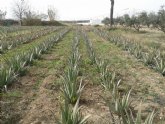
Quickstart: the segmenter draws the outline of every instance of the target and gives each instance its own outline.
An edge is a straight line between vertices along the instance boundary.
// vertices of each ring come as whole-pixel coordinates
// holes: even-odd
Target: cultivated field
[[[77,27],[79,26],[43,27],[28,27],[1,27],[0,38],[0,63],[1,61],[0,72],[0,120],[0,124],[72,124],[132,124],[165,124],[165,76],[165,34],[157,31],[147,29],[138,33],[128,29],[126,30],[121,28],[112,30],[103,27],[85,26]]]

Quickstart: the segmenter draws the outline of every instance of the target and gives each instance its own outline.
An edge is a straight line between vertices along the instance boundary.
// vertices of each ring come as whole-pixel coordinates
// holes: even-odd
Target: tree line
[[[20,25],[22,25],[24,21],[25,22],[34,22],[34,21],[38,22],[39,20],[43,20],[48,18],[50,20],[48,21],[52,21],[56,20],[57,15],[57,11],[56,10],[53,6],[49,6],[46,14],[44,13],[40,13],[36,12],[33,10],[32,9],[28,4],[29,3],[25,0],[19,0],[15,1],[11,9],[12,9],[13,16],[19,21]],[[5,20],[5,15],[6,17],[7,12],[5,11],[0,10],[0,20]]]
[[[158,12],[149,12],[143,11],[139,13],[133,14],[134,15],[125,14],[121,16],[119,16],[113,19],[114,21],[114,25],[120,25],[124,27],[128,27],[133,28],[137,31],[139,32],[141,28],[146,27],[151,28],[155,28],[165,33],[165,6],[161,6],[161,7]],[[111,23],[110,18],[107,17],[102,20],[102,23],[106,25],[110,25]]]

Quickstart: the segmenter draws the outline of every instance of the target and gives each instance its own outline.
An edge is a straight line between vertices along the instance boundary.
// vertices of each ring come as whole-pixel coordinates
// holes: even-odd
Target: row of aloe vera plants
[[[29,35],[33,33],[42,31],[47,30],[53,27],[30,27],[32,28],[27,28],[26,30],[11,32],[13,33],[8,33],[1,36],[0,37],[1,40],[5,40],[6,41],[17,38],[17,37],[21,37],[25,36],[29,34]]]
[[[49,27],[32,27],[34,26],[30,27],[24,28],[24,31],[23,29],[21,30],[13,30],[13,32],[7,32],[7,30],[5,26],[4,29],[0,28],[1,29],[0,34],[0,39],[2,40],[3,39],[10,38],[21,35],[31,32],[42,30],[51,28]]]
[[[100,73],[100,83],[105,90],[109,92],[110,95],[111,93],[112,98],[111,100],[104,98],[103,99],[105,100],[110,112],[111,116],[111,123],[116,124],[152,124],[155,116],[155,112],[154,111],[147,116],[145,120],[142,120],[141,114],[141,110],[140,108],[138,112],[134,112],[136,111],[131,106],[130,98],[131,90],[127,91],[125,91],[126,93],[122,95],[122,94],[119,89],[120,88],[121,80],[116,74],[115,72],[111,72],[109,69],[111,67],[108,65],[108,61],[97,58],[92,46],[92,44],[87,35],[83,31],[82,35],[87,46],[89,56],[92,63],[96,64],[98,72]]]
[[[96,33],[107,40],[122,48],[123,50],[127,51],[131,54],[135,56],[136,58],[142,62],[147,66],[155,70],[160,73],[164,76],[165,76],[165,54],[164,52],[153,48],[149,49],[144,48],[143,45],[140,44],[136,42],[132,42],[128,39],[125,38],[121,36],[115,36],[115,35],[113,36],[109,35],[106,31],[102,30],[95,29],[94,32]]]
[[[5,88],[6,91],[6,87],[10,84],[15,80],[17,76],[21,75],[25,75],[24,74],[26,71],[27,66],[32,64],[34,59],[38,59],[42,53],[46,52],[49,49],[63,37],[69,30],[70,29],[64,29],[56,35],[49,37],[45,40],[41,41],[40,43],[33,46],[33,45],[27,49],[27,50],[8,58],[6,58],[4,63],[1,63],[0,68],[0,86],[1,90]]]
[[[24,44],[36,39],[40,37],[51,33],[56,31],[60,29],[59,27],[53,28],[55,27],[51,28],[46,30],[44,30],[37,32],[29,34],[14,38],[11,40],[7,41],[3,40],[5,41],[0,41],[0,54],[4,53],[6,50],[9,50],[18,46],[22,44]]]
[[[85,85],[82,85],[82,79],[79,79],[79,65],[81,57],[80,57],[78,45],[79,45],[79,39],[77,34],[74,38],[72,46],[71,55],[68,60],[68,66],[65,72],[63,78],[62,76],[63,81],[62,94],[64,98],[64,103],[61,107],[61,119],[57,120],[57,123],[60,124],[85,124],[87,121],[88,116],[84,117],[82,115],[80,112],[79,102],[82,90],[83,90]]]
[[[25,34],[29,31],[34,31],[42,29],[46,29],[48,27],[44,28],[46,27],[42,28],[44,27],[18,27],[20,26],[14,27],[15,26],[10,27],[6,27],[0,26],[0,40],[4,40],[8,38],[10,38],[21,35],[21,34]]]
[[[35,28],[35,27],[21,26],[14,26],[8,27],[4,26],[0,26],[1,33],[2,32],[5,34],[16,32],[25,30],[33,28]]]

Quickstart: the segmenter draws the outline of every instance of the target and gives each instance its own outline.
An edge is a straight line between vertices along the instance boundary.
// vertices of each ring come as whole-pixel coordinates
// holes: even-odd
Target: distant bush
[[[95,25],[93,26],[95,27],[99,27],[101,26],[97,24]]]
[[[39,19],[24,19],[23,21],[23,25],[26,26],[41,26],[42,24],[41,20]]]
[[[107,17],[103,19],[102,22],[104,25],[109,25],[110,23],[110,19]]]
[[[61,22],[55,21],[41,21],[41,19],[24,19],[23,21],[23,25],[26,26],[63,26],[63,24],[59,23]]]
[[[79,26],[83,26],[83,24],[76,24]]]
[[[41,24],[42,22],[42,26],[63,26],[63,24],[57,21],[42,21]]]
[[[5,19],[7,20],[0,20],[0,25],[5,26],[18,25],[19,25],[19,22],[15,20],[9,19]]]
[[[159,21],[158,25],[158,29],[164,32],[165,34],[165,6],[162,6],[158,13],[158,21],[159,19],[158,23]]]

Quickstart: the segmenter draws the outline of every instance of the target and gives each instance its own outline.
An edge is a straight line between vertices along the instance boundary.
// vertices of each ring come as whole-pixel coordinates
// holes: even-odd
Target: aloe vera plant
[[[134,55],[137,59],[141,59],[142,57],[142,53],[143,53],[141,49],[135,49],[134,54]]]
[[[74,67],[74,66],[78,66],[80,60],[80,56],[77,48],[73,53],[69,59],[69,63],[68,61],[69,65],[69,66]]]
[[[156,57],[155,53],[143,53],[143,61],[147,66],[151,66],[152,68],[155,64],[155,61],[154,61]]]
[[[80,96],[82,91],[84,87],[84,84],[82,87],[82,79],[79,83],[78,81],[74,82],[68,81],[68,78],[67,80],[65,76],[63,84],[63,90],[64,96],[67,100],[69,103],[74,104],[75,104],[75,103]]]
[[[160,72],[164,77],[165,75],[165,60],[162,58],[155,58],[155,63],[156,63],[155,67],[158,72]]]
[[[17,55],[17,56],[10,58],[5,59],[6,63],[13,71],[14,72],[21,75],[22,77],[24,75],[26,70],[25,65],[26,65],[26,61],[21,61],[23,60],[23,56],[21,55]]]
[[[131,46],[127,41],[128,40],[123,40],[122,44],[121,48],[122,46],[122,49],[128,51],[129,50]]]
[[[117,113],[118,118],[119,119],[115,121],[115,119],[113,118],[115,118],[113,114],[111,114],[111,115],[113,119],[113,123],[115,124],[119,124],[117,123],[122,124],[153,124],[153,121],[155,116],[155,112],[153,111],[147,115],[146,119],[142,119],[141,114],[141,106],[139,109],[137,115],[136,113],[132,113],[133,109],[132,107],[131,109],[131,103],[129,99],[130,99],[131,90],[129,91],[125,94],[125,95],[121,97],[119,94],[113,97],[113,102],[111,103],[112,102],[107,102],[109,107],[110,112],[113,111],[116,115]]]
[[[73,42],[71,55],[69,59],[69,64],[68,62],[69,68],[68,66],[67,70],[64,75],[63,80],[63,91],[65,99],[70,103],[75,104],[78,99],[79,98],[84,87],[84,84],[82,87],[82,79],[79,83],[78,80],[79,69],[78,68],[80,57],[78,50],[78,43],[79,41],[75,38]]]
[[[7,68],[5,68],[1,67],[0,70],[0,88],[2,89],[4,86],[9,84],[14,80],[16,76],[10,67],[9,69]]]
[[[91,49],[90,56],[91,64],[96,64],[97,59],[96,58],[95,52],[92,50]]]
[[[79,107],[79,98],[76,102],[76,103],[73,108],[65,101],[64,106],[61,106],[61,117],[60,121],[57,121],[57,124],[85,124],[87,123],[87,119],[90,117],[88,116],[83,117],[81,113],[80,112],[81,107]]]
[[[127,93],[125,94],[127,95],[122,96],[122,98],[119,97],[121,96],[115,96],[114,98],[115,106],[115,110],[119,117],[120,118],[124,119],[123,120],[124,121],[126,120],[124,120],[126,113],[125,112],[129,110],[130,104],[129,98],[130,96],[131,90]]]
[[[1,43],[0,48],[0,52],[1,54],[5,52],[4,51],[8,48],[8,43],[6,42],[1,42],[0,45]]]
[[[87,49],[89,57],[91,61],[91,64],[96,64],[97,60],[96,55],[93,48],[92,49],[92,44],[89,39],[86,33],[84,32],[82,32],[81,35],[83,36]]]
[[[142,57],[143,51],[141,45],[137,44],[132,45],[135,46],[132,48],[132,50],[133,48],[132,53],[137,59],[141,59]]]
[[[40,44],[39,46],[35,46],[34,51],[34,57],[35,59],[39,59],[42,53],[42,49],[43,50]]]
[[[97,62],[97,67],[98,71],[100,74],[100,76],[101,82],[100,82],[104,89],[110,91],[114,94],[118,88],[121,81],[122,80],[118,80],[115,72],[110,72],[108,69],[108,61],[98,59]]]
[[[113,92],[114,89],[116,84],[117,84],[116,81],[115,77],[116,79],[115,74],[116,73],[113,74],[109,72],[104,73],[106,74],[101,74],[101,84],[105,89]]]
[[[125,119],[126,117],[125,121],[126,119],[126,124],[153,124],[154,123],[154,119],[156,114],[155,111],[153,111],[147,115],[148,116],[144,119],[142,119],[141,106],[141,102],[140,104],[140,108],[138,109],[138,113],[133,115],[131,110],[129,110],[130,112],[129,113],[127,112]]]
[[[108,61],[99,59],[97,59],[96,63],[98,72],[101,73],[106,73],[108,70]]]
[[[26,66],[29,65],[31,65],[33,61],[34,57],[34,55],[33,51],[30,51],[26,53],[23,53],[24,59],[23,57],[23,61],[26,61]]]
[[[144,124],[153,124],[154,123],[154,119],[156,115],[155,111],[152,111],[152,113],[148,114],[147,118],[145,120]]]
[[[112,123],[116,124],[120,123],[118,124],[127,124],[128,119],[129,119],[127,115],[129,115],[129,113],[128,113],[130,109],[130,103],[129,99],[130,95],[130,90],[128,93],[123,96],[120,95],[118,91],[117,94],[111,96],[114,96],[112,97],[112,101],[108,101],[106,98],[105,100],[109,108],[110,114],[111,112],[112,119]],[[117,115],[117,119],[113,119],[115,118],[114,115],[114,114]]]

